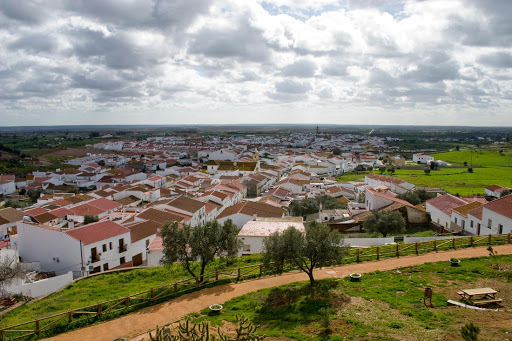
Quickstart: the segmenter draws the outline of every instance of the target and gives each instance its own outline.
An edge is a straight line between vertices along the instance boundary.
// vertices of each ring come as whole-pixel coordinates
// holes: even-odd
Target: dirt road
[[[145,332],[156,327],[179,319],[190,313],[199,311],[213,304],[222,303],[232,298],[237,297],[256,290],[282,285],[299,281],[308,281],[307,275],[301,272],[294,272],[277,276],[248,280],[238,283],[232,283],[201,290],[152,307],[149,307],[117,319],[97,324],[53,337],[45,340],[60,341],[81,341],[85,340],[104,341],[110,341],[118,337],[129,337],[131,341],[140,340]],[[352,264],[316,270],[315,277],[317,279],[346,276],[352,273],[366,273],[378,270],[383,271],[420,264],[428,262],[447,261],[452,257],[457,258],[465,258],[486,256],[490,253],[484,247],[442,251],[420,255],[414,255],[356,264]],[[493,246],[500,255],[512,254],[512,245]]]

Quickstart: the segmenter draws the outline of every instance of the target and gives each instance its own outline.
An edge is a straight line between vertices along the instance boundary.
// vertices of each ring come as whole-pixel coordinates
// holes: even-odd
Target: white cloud
[[[248,1],[236,0],[166,0],[156,1],[130,0],[123,3],[109,0],[45,1],[6,1],[0,4],[0,107],[3,125],[106,123],[218,123],[294,122],[412,124],[512,124],[512,118],[508,113],[512,96],[512,26],[508,17],[510,5],[501,1],[485,7],[478,1],[382,1],[376,6],[374,1],[300,0]],[[422,119],[409,120],[411,114]]]

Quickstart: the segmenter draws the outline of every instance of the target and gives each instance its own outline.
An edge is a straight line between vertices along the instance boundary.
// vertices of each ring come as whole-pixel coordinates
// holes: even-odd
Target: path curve
[[[308,281],[307,275],[302,272],[292,272],[277,276],[264,277],[260,279],[245,280],[238,283],[231,283],[201,290],[181,296],[173,300],[140,310],[113,320],[100,323],[45,339],[49,341],[81,341],[85,340],[110,341],[122,336],[129,338],[134,341],[141,339],[140,335],[146,333],[149,329],[153,329],[158,325],[163,325],[180,319],[190,313],[199,311],[213,304],[222,303],[230,299],[261,289],[278,286],[299,281]],[[383,260],[349,264],[315,270],[315,279],[318,279],[347,276],[352,273],[366,273],[376,271],[384,271],[431,262],[446,261],[452,258],[466,258],[488,256],[490,252],[484,247],[442,251],[418,255],[402,256],[398,258],[388,258]],[[501,255],[512,255],[512,245],[492,246]]]

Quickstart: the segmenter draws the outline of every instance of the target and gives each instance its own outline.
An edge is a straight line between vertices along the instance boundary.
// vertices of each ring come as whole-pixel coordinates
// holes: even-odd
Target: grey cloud
[[[317,68],[316,64],[309,60],[299,60],[283,68],[282,75],[286,76],[295,77],[313,77]]]
[[[31,25],[38,24],[44,21],[47,17],[46,7],[35,1],[29,0],[2,0],[0,3],[0,11],[6,18],[17,21],[27,24]]]
[[[489,66],[495,68],[511,68],[512,66],[512,55],[508,53],[502,52],[498,52],[494,53],[488,54],[481,56],[477,61],[487,66]]]
[[[228,58],[233,57],[242,60],[261,62],[265,62],[269,57],[268,49],[262,37],[260,30],[249,26],[248,22],[242,21],[228,29],[222,29],[204,28],[197,33],[190,43],[189,52],[195,54],[201,54],[205,56],[217,58]]]
[[[20,38],[13,42],[8,45],[9,48],[13,50],[21,49],[31,53],[48,52],[53,52],[57,47],[55,37],[47,34],[35,33],[37,34],[30,34]]]
[[[371,70],[371,74],[369,79],[368,84],[371,87],[379,87],[388,88],[397,86],[399,83],[397,79],[393,77],[388,73],[379,68],[375,68]]]
[[[277,92],[281,93],[294,94],[303,94],[311,90],[312,89],[311,85],[307,82],[301,82],[287,79],[287,80],[282,81],[275,84],[275,88]]]
[[[458,69],[459,67],[454,60],[444,52],[434,52],[429,55],[418,62],[418,66],[417,70],[411,71],[406,73],[401,77],[403,81],[407,81],[429,83],[436,83],[445,80],[451,80],[459,77]]]
[[[331,62],[322,69],[323,74],[330,76],[347,76],[348,74],[347,69],[347,65],[343,63],[339,62]]]
[[[88,75],[78,74],[72,76],[72,81],[71,86],[75,88],[92,89],[96,90],[111,91],[118,90],[124,87],[126,83],[118,79],[114,79],[113,76],[103,72],[96,72]]]

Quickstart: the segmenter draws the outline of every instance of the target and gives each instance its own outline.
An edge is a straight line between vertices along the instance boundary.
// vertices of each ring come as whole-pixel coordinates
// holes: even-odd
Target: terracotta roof
[[[38,215],[44,213],[48,211],[48,210],[41,207],[34,207],[36,208],[29,209],[24,211],[24,213],[29,215],[32,216]]]
[[[64,232],[66,234],[77,240],[81,241],[84,245],[90,244],[110,238],[129,232],[131,231],[126,228],[121,226],[109,220],[93,223],[80,227],[69,230]]]
[[[12,222],[21,221],[25,215],[23,211],[10,207],[8,207],[0,210],[0,217],[8,221],[8,222]]]
[[[59,218],[60,218],[64,217],[68,215],[72,215],[73,213],[72,211],[66,208],[56,208],[58,209],[51,210],[50,213]]]
[[[65,199],[56,199],[58,200],[51,201],[51,204],[58,206],[65,206],[72,205],[73,203]]]
[[[512,194],[503,197],[495,200],[483,206],[484,209],[487,209],[497,213],[510,219],[512,219]]]
[[[79,216],[92,215],[94,216],[106,212],[96,207],[92,206],[87,203],[85,204],[80,205],[73,207],[71,207],[70,210],[73,214],[74,215]]]
[[[374,173],[369,173],[364,176],[366,177],[383,182],[393,183],[397,185],[399,185],[405,183],[406,181],[399,179],[394,177],[388,176],[379,175]]]
[[[163,224],[157,222],[152,220],[148,220],[146,221],[137,223],[127,226],[130,231],[131,238],[131,242],[133,243],[140,240],[155,234],[157,233],[157,230],[161,228]]]
[[[446,194],[441,196],[440,196],[427,200],[426,203],[436,208],[441,211],[446,215],[451,216],[451,209],[467,204],[468,202],[462,199],[457,197],[450,194]]]
[[[123,205],[121,205],[121,204],[111,200],[104,198],[99,198],[94,200],[87,203],[87,204],[95,207],[105,212],[106,211],[112,210],[118,208]]]
[[[150,243],[148,247],[148,250],[151,252],[163,251],[163,240],[160,233],[157,233],[157,234]]]
[[[472,216],[480,220],[482,219],[483,207],[482,205],[481,207],[474,209],[468,212],[467,213],[467,214]]]
[[[230,216],[234,214],[239,213],[252,216],[252,215],[257,214],[258,217],[282,217],[286,211],[283,209],[275,207],[274,206],[259,202],[246,201],[237,204],[226,208],[216,219],[219,219]]]
[[[451,210],[465,217],[467,216],[468,212],[483,206],[483,205],[481,202],[475,201],[468,204],[457,207]]]
[[[47,222],[58,218],[58,217],[48,212],[47,212],[34,216],[34,218],[38,223],[43,224]]]
[[[98,190],[92,193],[94,193],[95,194],[102,197],[107,197],[112,195],[117,192],[112,191],[110,192],[108,192],[104,190]]]
[[[506,190],[509,190],[509,188],[504,187],[497,185],[490,185],[492,186],[488,186],[484,188],[494,192],[501,193]]]
[[[201,209],[205,204],[203,202],[183,196],[180,196],[176,198],[167,203],[168,206],[183,210],[187,212],[194,213]]]
[[[181,222],[184,220],[183,217],[169,212],[167,212],[153,208],[149,208],[137,215],[137,217],[147,220],[150,220],[163,224],[167,221],[176,221]]]
[[[129,205],[135,202],[140,201],[140,199],[136,197],[131,195],[132,196],[130,196],[120,199],[114,200],[117,202],[123,205]]]
[[[374,191],[368,188],[366,190],[373,194],[373,195],[378,196],[378,197],[387,199],[396,203],[415,208],[415,206],[408,202],[404,200],[394,197],[381,193]]]

